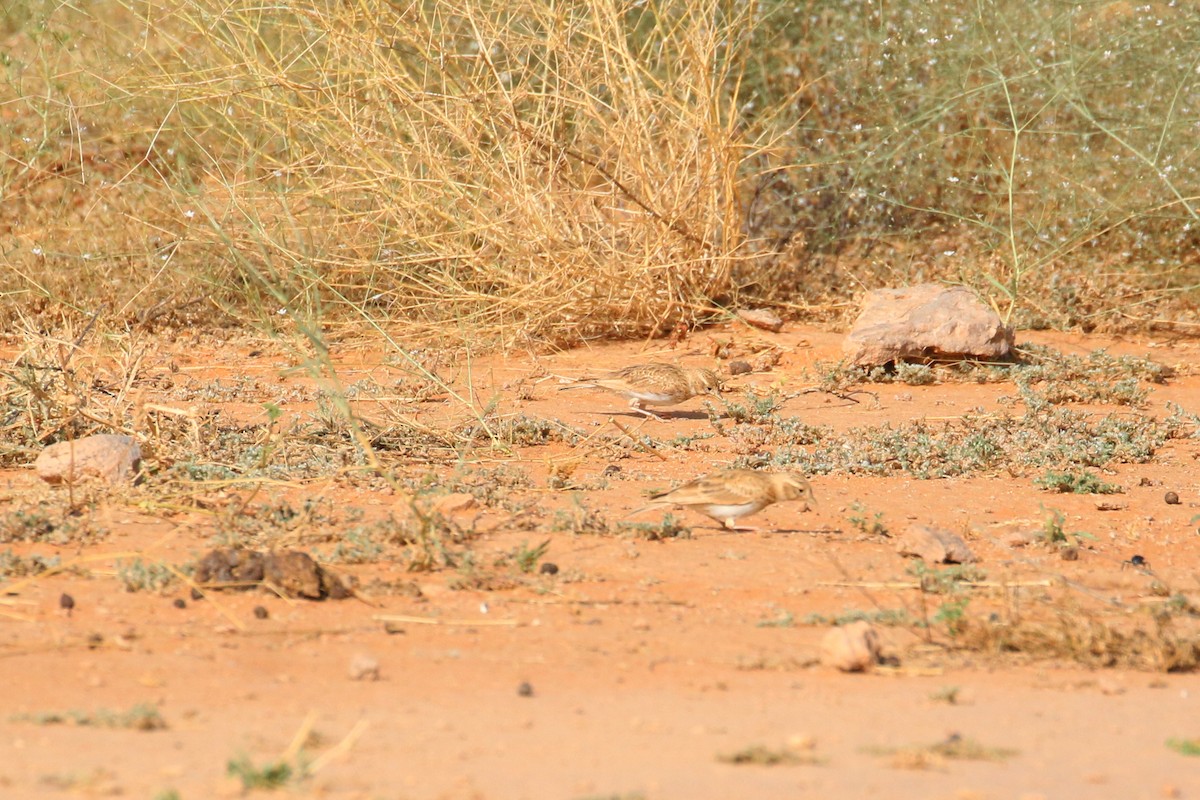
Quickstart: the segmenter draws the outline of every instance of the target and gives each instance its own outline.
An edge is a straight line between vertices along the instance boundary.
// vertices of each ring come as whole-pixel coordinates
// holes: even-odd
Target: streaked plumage
[[[794,473],[769,473],[746,469],[731,469],[702,477],[671,490],[652,495],[652,503],[639,509],[635,513],[666,505],[678,505],[698,511],[721,523],[729,530],[757,530],[751,527],[737,527],[736,522],[739,518],[755,513],[776,502],[803,499],[810,505],[816,503],[808,480]]]
[[[682,367],[675,365],[659,363],[651,363],[626,367],[601,377],[582,380],[563,389],[586,388],[599,388],[620,394],[630,399],[629,405],[632,410],[659,420],[663,418],[644,407],[648,405],[675,405],[700,394],[720,392],[720,380],[714,372],[704,368]]]

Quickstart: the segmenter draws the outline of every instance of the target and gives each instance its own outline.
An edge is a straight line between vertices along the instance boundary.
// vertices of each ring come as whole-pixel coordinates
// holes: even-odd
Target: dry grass
[[[499,6],[447,3],[398,7],[374,0],[246,8],[183,0],[142,9],[111,0],[91,12],[111,21],[91,58],[131,48],[116,82],[80,64],[95,95],[118,93],[133,110],[117,120],[102,105],[93,110],[107,130],[86,133],[119,141],[130,172],[114,177],[114,195],[141,194],[150,218],[129,219],[123,227],[162,244],[157,260],[138,247],[156,273],[149,286],[111,311],[137,320],[164,301],[178,305],[192,298],[179,284],[219,305],[235,303],[268,319],[278,309],[317,329],[329,306],[348,305],[372,327],[403,319],[409,335],[423,330],[511,346],[532,340],[564,343],[595,335],[654,335],[707,317],[737,294],[731,276],[746,239],[738,220],[746,158],[771,146],[770,124],[749,125],[735,113],[753,6],[733,7],[713,0],[632,6],[600,1],[565,9],[529,0]],[[84,121],[75,121],[66,137],[24,154],[32,180],[46,180],[48,151],[57,151],[75,184],[62,201],[86,188],[89,174]],[[25,246],[19,265],[26,291],[58,298],[68,288],[43,284],[51,259],[78,265],[79,256],[48,252],[43,234],[22,230]],[[99,241],[87,262],[120,260],[117,243]],[[57,11],[49,18],[66,29],[91,22],[82,12]],[[24,70],[23,103],[34,106],[39,85]],[[25,194],[17,175],[7,185]]]

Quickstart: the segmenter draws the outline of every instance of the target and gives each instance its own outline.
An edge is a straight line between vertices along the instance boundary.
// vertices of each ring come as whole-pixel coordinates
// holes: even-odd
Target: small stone
[[[728,372],[732,375],[748,374],[753,371],[750,364],[743,360],[733,360],[728,365]]]
[[[1176,505],[1181,504],[1181,501],[1177,493],[1173,491],[1167,491],[1164,497],[1165,504]]]
[[[190,596],[193,601],[199,601],[204,599],[204,595],[200,590],[196,588],[192,588],[190,592]]]
[[[369,655],[360,653],[355,655],[351,661],[349,669],[349,676],[351,680],[360,681],[378,681],[380,678],[380,666],[377,660]]]
[[[750,325],[754,327],[774,332],[779,332],[783,325],[783,321],[777,314],[770,310],[766,309],[752,309],[750,310],[739,310],[737,313],[738,318]]]
[[[543,562],[539,568],[540,574],[555,576],[559,571],[558,565],[552,562]]]
[[[60,607],[66,611],[69,616],[76,604],[74,598],[70,595],[66,593],[62,593],[59,601]]]
[[[534,694],[534,690],[531,684],[527,681],[523,681],[518,685],[517,692],[518,696],[523,697],[532,697]]]
[[[810,752],[816,750],[817,742],[815,736],[808,734],[793,734],[787,738],[785,743],[788,749],[797,752]]]
[[[182,598],[176,598],[173,602],[173,606],[178,609],[186,609],[187,605],[186,601]]]
[[[253,613],[256,618],[260,620],[264,620],[269,618],[269,612],[267,608],[261,605],[258,605],[253,608]]]
[[[896,549],[901,555],[916,556],[931,564],[946,563],[971,563],[978,560],[964,540],[953,532],[925,525],[911,525],[897,541]]]
[[[1060,559],[1067,561],[1075,561],[1079,560],[1079,549],[1075,546],[1066,546],[1061,548],[1060,553]]]
[[[39,455],[35,463],[37,474],[44,481],[51,484],[74,483],[87,478],[98,479],[111,484],[130,480],[136,475],[141,459],[141,451],[135,439],[127,435],[99,434],[71,441],[59,442],[44,449]]]
[[[821,663],[845,672],[854,672],[863,671],[878,662],[881,648],[878,634],[870,624],[864,620],[860,620],[850,625],[835,627],[828,632],[822,640],[821,651]]]

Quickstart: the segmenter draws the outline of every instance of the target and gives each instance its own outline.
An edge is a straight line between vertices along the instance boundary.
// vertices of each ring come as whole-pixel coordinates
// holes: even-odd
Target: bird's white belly
[[[735,518],[753,513],[761,508],[762,504],[751,502],[738,504],[708,504],[704,506],[705,513],[717,519],[724,520],[732,517]]]
[[[670,393],[654,392],[639,391],[632,394],[643,403],[654,405],[670,405],[675,404],[678,400],[679,395]]]

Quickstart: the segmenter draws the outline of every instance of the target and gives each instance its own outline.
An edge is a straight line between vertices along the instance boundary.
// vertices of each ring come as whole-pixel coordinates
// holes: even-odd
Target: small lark
[[[758,528],[736,526],[737,519],[755,513],[776,502],[803,499],[809,504],[816,504],[812,489],[807,479],[792,473],[769,473],[746,469],[732,469],[705,476],[685,484],[673,490],[652,495],[652,503],[636,510],[634,514],[653,508],[668,505],[679,505],[696,510],[723,524],[728,530],[753,531]]]
[[[587,388],[599,388],[618,393],[630,399],[629,405],[632,410],[661,421],[662,417],[647,409],[644,405],[675,405],[700,394],[719,392],[720,382],[715,373],[705,368],[692,368],[660,363],[651,363],[626,367],[599,378],[584,380],[562,389]]]

